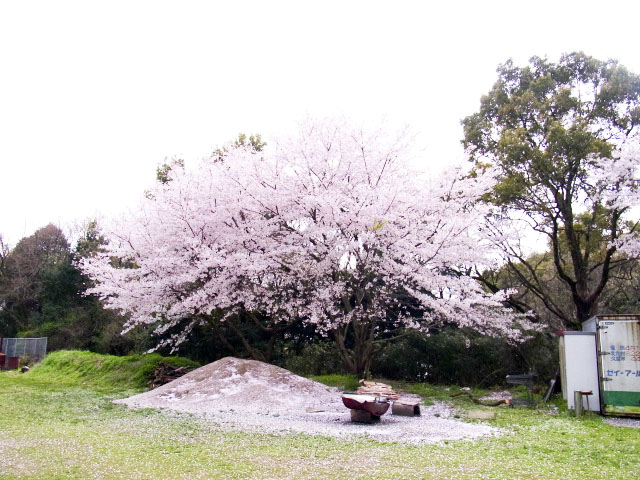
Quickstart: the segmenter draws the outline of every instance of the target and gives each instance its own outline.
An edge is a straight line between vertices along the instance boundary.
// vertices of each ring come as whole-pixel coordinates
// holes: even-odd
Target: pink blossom
[[[374,326],[390,320],[397,325],[426,330],[433,323],[452,322],[486,333],[520,337],[513,321],[525,321],[502,306],[507,293],[488,295],[466,272],[472,265],[490,265],[494,260],[492,246],[481,229],[490,207],[477,201],[495,182],[491,172],[473,177],[454,167],[438,178],[412,169],[406,159],[405,139],[380,132],[362,132],[343,122],[303,123],[297,136],[278,140],[259,153],[244,147],[228,149],[222,162],[205,160],[194,170],[175,167],[167,184],[158,183],[136,210],[109,225],[104,231],[109,242],[102,253],[85,261],[82,268],[96,283],[89,292],[100,296],[107,306],[129,314],[128,327],[162,321],[163,329],[185,317],[203,315],[219,308],[231,314],[242,309],[263,312],[276,322],[298,317],[325,333],[357,320]],[[402,295],[418,300],[422,315],[411,314]],[[130,267],[114,266],[113,258],[127,260]]]

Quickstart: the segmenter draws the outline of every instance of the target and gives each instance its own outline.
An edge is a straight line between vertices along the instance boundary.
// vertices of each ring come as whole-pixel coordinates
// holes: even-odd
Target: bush
[[[301,375],[309,376],[316,375],[343,374],[347,373],[337,348],[333,342],[329,341],[322,341],[305,345],[297,354],[287,356],[282,359],[282,367]]]
[[[554,338],[541,334],[521,346],[511,346],[501,339],[487,337],[466,329],[446,328],[437,334],[427,335],[415,332],[388,346],[374,359],[372,370],[374,376],[392,379],[416,381],[427,381],[431,383],[482,386],[503,385],[506,374],[527,373],[532,367],[537,370],[543,382],[553,376],[557,363],[556,344]]]

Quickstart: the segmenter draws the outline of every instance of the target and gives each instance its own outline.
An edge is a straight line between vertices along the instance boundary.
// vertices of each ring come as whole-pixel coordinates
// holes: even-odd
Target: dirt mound
[[[195,370],[169,383],[150,391],[119,401],[132,407],[145,408],[165,408],[194,413],[209,413],[233,411],[252,413],[285,413],[293,410],[304,411],[316,410],[333,411],[343,409],[338,390],[299,376],[283,368],[257,361],[227,357]]]

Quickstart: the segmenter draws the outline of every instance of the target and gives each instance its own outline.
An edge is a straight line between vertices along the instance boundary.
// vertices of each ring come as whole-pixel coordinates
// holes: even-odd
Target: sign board
[[[602,413],[606,415],[625,415],[640,416],[640,319],[598,319],[597,324],[598,358],[599,367]]]

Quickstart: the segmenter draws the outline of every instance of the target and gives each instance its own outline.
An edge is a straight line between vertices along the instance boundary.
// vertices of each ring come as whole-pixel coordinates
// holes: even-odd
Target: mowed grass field
[[[506,430],[504,435],[472,442],[464,441],[419,446],[363,440],[349,441],[298,434],[266,435],[222,431],[213,422],[190,415],[149,410],[130,410],[111,401],[142,391],[147,375],[164,359],[158,356],[136,357],[109,357],[81,352],[59,352],[49,356],[47,360],[27,373],[0,372],[0,479],[325,479],[640,479],[640,429],[608,426],[600,416],[591,414],[578,419],[561,407],[555,413],[547,407],[536,409],[484,408],[496,412],[496,417],[485,422]],[[447,399],[457,389],[414,384],[403,387],[423,395],[426,401]],[[481,408],[462,397],[451,399],[463,418],[466,411]],[[319,379],[337,385],[354,379],[333,376]],[[176,365],[187,364],[185,360],[171,360]]]

